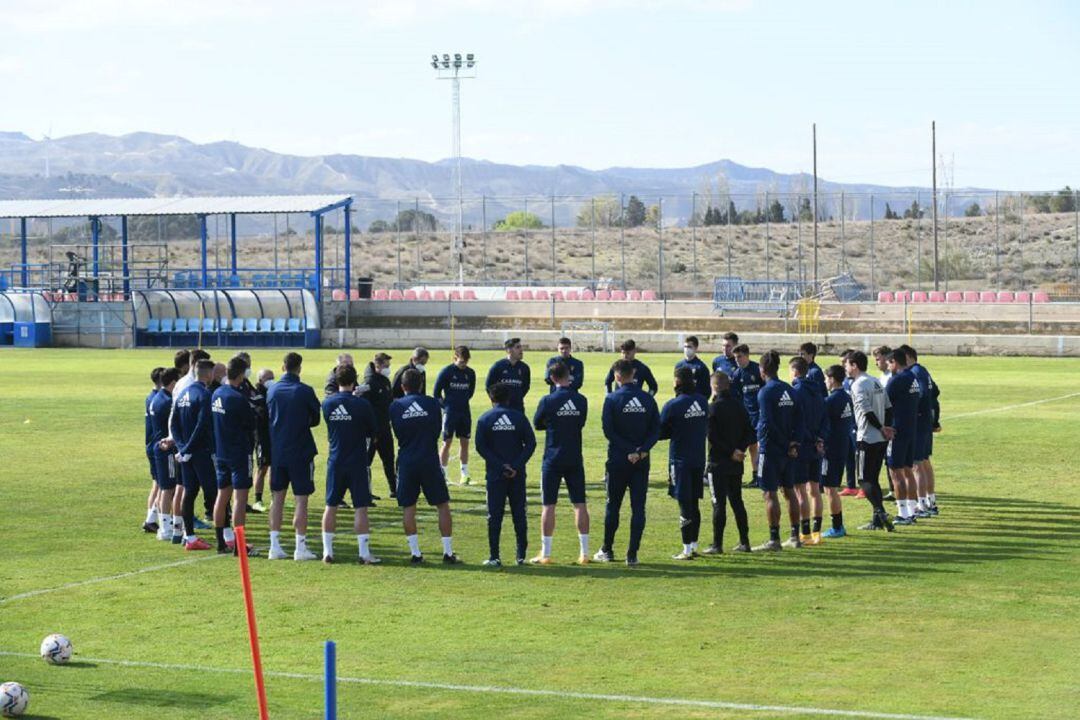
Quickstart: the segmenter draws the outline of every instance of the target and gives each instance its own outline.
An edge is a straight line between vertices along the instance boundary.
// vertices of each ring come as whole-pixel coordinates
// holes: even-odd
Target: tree
[[[813,209],[809,198],[804,197],[801,200],[798,207],[798,219],[802,222],[811,222],[813,219]]]
[[[543,223],[537,214],[525,211],[513,211],[504,218],[496,221],[493,228],[498,231],[503,231],[537,229],[544,227]]]
[[[966,208],[964,213],[966,217],[978,217],[982,215],[982,211],[978,202],[974,202]]]
[[[627,227],[638,227],[642,225],[646,222],[646,207],[643,202],[634,195],[631,195],[627,203],[625,211],[625,223]]]
[[[919,219],[924,217],[925,212],[918,202],[919,201],[913,201],[911,206],[904,211],[903,217],[906,219]]]
[[[435,232],[438,228],[438,222],[433,214],[421,210],[411,209],[406,209],[398,212],[397,216],[393,225],[387,229],[394,230],[399,230],[403,232]]]
[[[885,210],[884,219],[889,220],[896,220],[900,219],[899,214],[895,211],[891,209],[890,205],[886,202]]]
[[[646,216],[646,223],[653,228],[660,228],[662,220],[661,210],[659,205],[651,205],[647,207]]]
[[[1075,212],[1077,208],[1076,203],[1076,193],[1067,185],[1050,199],[1050,212],[1060,213],[1071,212]]]
[[[379,219],[374,221],[369,225],[368,230],[369,233],[376,233],[389,232],[394,230],[394,227],[389,222]]]
[[[782,223],[786,222],[785,214],[783,205],[777,200],[773,200],[768,207],[767,215],[769,223]]]
[[[576,216],[577,227],[586,228],[592,227],[594,220],[597,227],[605,228],[618,227],[620,223],[621,210],[618,197],[608,195],[595,197],[590,201],[583,205]]]

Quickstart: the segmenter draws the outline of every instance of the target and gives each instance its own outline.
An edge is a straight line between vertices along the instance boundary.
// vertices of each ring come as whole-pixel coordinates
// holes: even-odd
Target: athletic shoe
[[[881,523],[877,517],[873,517],[871,521],[866,524],[857,527],[859,530],[868,531],[873,531],[885,529],[885,526]]]
[[[414,565],[424,564],[424,557],[421,555],[410,555],[410,563]]]
[[[526,558],[522,557],[517,557],[516,559],[516,563],[519,567],[520,566],[524,565],[526,561]]]
[[[580,554],[576,562],[579,565],[585,565],[589,564],[590,560],[589,556],[584,554]]]
[[[915,512],[915,517],[922,519],[933,517],[932,513],[924,509],[920,509]]]
[[[230,549],[230,548],[223,545],[217,546],[217,554],[221,555],[225,555],[234,554],[234,550]]]
[[[487,567],[498,568],[502,567],[501,559],[497,558],[490,558],[482,562],[482,566]]]
[[[164,528],[158,530],[156,535],[156,539],[160,541],[171,541],[172,537],[172,533]]]
[[[731,551],[737,553],[749,553],[752,551],[749,543],[741,543],[733,547]]]
[[[842,526],[838,529],[831,527],[824,531],[822,537],[827,539],[840,538],[846,537],[847,534],[845,528]]]
[[[553,559],[549,556],[539,555],[532,558],[528,561],[532,564],[541,565],[548,565],[553,564]]]
[[[267,512],[267,508],[262,501],[257,501],[252,505],[250,506],[249,511],[255,513],[263,513]]]
[[[260,555],[259,551],[252,546],[248,545],[246,551],[246,555],[250,558],[259,557]],[[238,556],[238,552],[234,549],[232,553],[234,556]]]
[[[231,550],[236,550],[236,543],[235,539],[233,540],[225,542],[226,547]],[[247,544],[246,547],[249,552],[254,548],[251,544]]]
[[[359,564],[364,565],[374,565],[381,564],[381,559],[373,555],[370,554],[366,557],[359,557],[358,560]]]
[[[456,554],[450,553],[452,554],[444,554],[442,560],[443,564],[462,564],[463,561],[458,558]]]
[[[612,552],[609,550],[602,549],[598,551],[592,556],[594,561],[603,563],[612,562],[614,558]]]
[[[637,557],[631,556],[627,556],[626,561],[626,565],[629,567],[635,567],[639,565],[639,561]]]
[[[157,533],[159,529],[158,523],[154,522],[147,522],[142,525],[142,528],[145,533]]]
[[[783,546],[779,541],[774,540],[770,540],[760,545],[752,548],[752,552],[778,552],[782,550]]]
[[[326,564],[334,564],[334,559],[332,555],[324,555],[322,558],[322,562]]]
[[[691,561],[694,559],[694,555],[691,553],[680,552],[672,556],[672,559],[678,561]]]
[[[878,517],[878,522],[889,532],[894,532],[894,525],[891,518],[887,514],[883,514]]]
[[[894,493],[890,490],[888,493],[883,496],[883,500],[886,501],[894,501],[895,499]]]
[[[176,545],[182,544],[183,540],[183,535],[175,533],[172,536],[172,544],[178,544]]]
[[[313,560],[317,558],[315,554],[305,548],[306,549],[297,548],[294,552],[293,557],[294,561],[300,562]]]
[[[939,510],[937,506],[935,505],[930,507],[927,511],[931,516],[936,516],[939,514]]]
[[[813,541],[813,533],[804,534],[800,533],[799,538],[800,542],[804,545],[811,545],[818,544]]]
[[[284,560],[289,558],[288,554],[283,550],[279,548],[277,549],[271,548],[268,554],[268,560]]]
[[[714,545],[710,545],[702,551],[702,554],[707,555],[716,555],[723,554],[722,546]]]
[[[905,517],[895,517],[892,523],[896,526],[908,526],[916,524],[915,518]]]
[[[818,545],[822,544],[822,532],[813,532],[807,537],[810,539],[803,539],[804,544],[811,545]]]
[[[205,522],[197,516],[194,519],[194,528],[198,530],[211,529],[212,525]]]
[[[803,544],[801,540],[797,537],[792,536],[786,540],[781,543],[781,546],[786,549],[795,549],[802,548]]]
[[[389,498],[392,499],[396,499],[397,495],[396,491],[390,491],[389,494]]]
[[[857,495],[859,491],[855,488],[844,487],[839,493],[839,495],[847,497],[853,496]]]
[[[857,499],[866,499],[867,497],[865,492],[861,489],[860,489],[855,492],[854,497]]]
[[[760,489],[760,483],[756,478],[744,485],[745,488],[752,489]]]
[[[208,550],[212,549],[211,545],[205,541],[199,538],[195,539],[184,544],[185,550],[190,551]]]

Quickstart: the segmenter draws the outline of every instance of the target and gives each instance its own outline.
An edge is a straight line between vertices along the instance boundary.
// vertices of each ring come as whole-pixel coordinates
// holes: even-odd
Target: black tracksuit
[[[746,451],[757,439],[746,410],[742,401],[726,394],[710,403],[708,415],[708,470],[711,480],[713,507],[713,545],[722,549],[723,535],[727,520],[726,505],[731,504],[740,538],[740,544],[749,544],[747,514],[741,494],[741,481],[744,469],[743,462],[735,462],[731,456],[735,450]]]
[[[389,406],[393,399],[391,381],[376,370],[373,363],[368,363],[364,372],[363,383],[369,388],[361,394],[373,406],[376,422],[376,429],[369,458],[369,468],[377,454],[381,461],[388,484],[391,495],[396,492],[396,474],[394,452],[394,443],[389,414]]]

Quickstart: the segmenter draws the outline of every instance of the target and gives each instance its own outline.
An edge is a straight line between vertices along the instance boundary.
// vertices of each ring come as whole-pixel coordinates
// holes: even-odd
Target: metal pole
[[[812,126],[813,154],[813,195],[814,199],[813,216],[813,278],[815,286],[817,286],[819,277],[818,270],[818,186],[817,163],[816,122]]]
[[[765,191],[765,258],[766,280],[771,280],[770,228],[769,207],[769,192]]]
[[[845,203],[845,195],[842,190],[840,201],[841,229],[841,272],[846,271],[847,267],[846,250],[845,217],[846,210]]]
[[[315,297],[316,301],[321,307],[322,293],[322,269],[323,264],[322,247],[323,216],[320,214],[315,215],[314,242],[315,270],[316,285],[315,292]]]
[[[877,298],[876,279],[876,263],[874,229],[874,197],[872,193],[870,196],[870,234],[869,238],[870,246],[871,278],[871,297]]]
[[[801,197],[796,202],[795,220],[797,233],[797,249],[798,271],[798,279],[801,289],[805,282],[805,273],[801,226]]]
[[[936,121],[932,121],[931,131],[932,135],[932,181],[933,203],[933,249],[934,253],[933,264],[934,291],[939,291],[939,273],[938,228],[937,185],[936,162]]]
[[[237,234],[236,213],[230,214],[230,265],[232,274],[236,274],[238,269],[237,256]]]
[[[696,229],[697,225],[697,221],[695,217],[696,213],[696,192],[692,194],[691,221],[691,225],[692,235],[691,239],[692,259],[692,282],[694,290],[694,297],[697,297],[698,280],[697,259],[697,252],[696,248],[697,240]]]
[[[1077,282],[1080,286],[1080,195],[1074,190],[1074,233],[1076,248],[1076,266]]]
[[[482,257],[481,278],[486,280],[487,276],[487,262],[486,258],[487,240],[486,202],[486,195],[482,195],[482,228],[481,232],[482,238],[482,246],[481,251]]]
[[[274,224],[273,235],[274,265],[275,277],[277,276],[279,269],[278,244],[278,233],[277,216],[276,212],[273,216],[273,226]]]
[[[1026,275],[1024,266],[1023,249],[1023,245],[1025,238],[1025,233],[1026,229],[1024,221],[1024,213],[1025,207],[1024,194],[1021,192],[1019,197],[1020,203],[1019,211],[1020,227],[1020,235],[1018,243],[1018,250],[1020,265],[1020,285],[1021,289],[1026,289]]]
[[[916,260],[916,281],[917,289],[922,290],[921,256],[921,246],[922,242],[921,223],[923,212],[921,204],[921,195],[919,191],[916,191],[916,200],[915,202],[917,211],[916,224],[917,247]]]
[[[464,260],[463,247],[463,193],[461,163],[460,93],[460,81],[458,77],[459,68],[455,66],[454,76],[452,80],[452,110],[453,114],[452,123],[452,146],[454,161],[454,182],[457,195],[457,215],[454,236],[452,240],[452,252],[458,260],[459,272],[459,284],[463,284],[463,264]]]
[[[729,198],[728,206],[725,211],[725,217],[727,228],[726,238],[727,242],[727,270],[726,274],[728,278],[732,277],[732,266],[731,237],[731,217],[733,206],[733,201]]]
[[[346,300],[350,300],[351,276],[351,214],[352,210],[350,201],[343,207],[344,219],[344,291]]]
[[[208,288],[208,259],[207,254],[208,242],[207,215],[199,215],[200,227],[200,248],[201,288]]]
[[[625,194],[620,194],[620,247],[621,269],[621,279],[622,287],[626,290],[626,273],[625,250]]]
[[[422,255],[420,247],[419,224],[420,224],[419,207],[419,200],[417,196],[414,200],[414,214],[412,222],[414,231],[414,235],[416,242],[416,278],[421,280],[423,276],[422,265]]]
[[[944,193],[944,224],[942,236],[942,240],[944,252],[944,262],[942,268],[942,273],[944,276],[944,288],[946,292],[949,290],[949,259],[948,236],[948,224],[950,208],[950,195],[947,189]],[[935,285],[935,291],[938,286]]]
[[[24,289],[29,286],[28,275],[28,270],[27,266],[28,260],[27,220],[25,217],[24,217],[20,219],[20,236],[21,240],[20,249],[21,275],[21,285]]]
[[[595,196],[591,200],[591,276],[595,281],[596,275],[596,229]],[[627,288],[623,287],[624,291]]]
[[[99,274],[99,263],[100,257],[99,252],[100,230],[100,219],[97,217],[90,218],[91,224],[92,248],[92,275],[96,282]],[[204,262],[205,269],[205,228],[204,230],[203,250]]]
[[[1001,281],[1001,268],[1000,263],[1001,259],[1000,246],[1000,201],[999,192],[995,190],[995,218],[994,222],[995,238],[995,285],[1000,287]]]
[[[658,289],[661,296],[666,298],[664,291],[664,252],[662,210],[662,202],[663,198],[659,196],[657,206],[658,210],[657,217],[657,225],[659,252],[658,265]]]
[[[128,240],[128,219],[126,215],[121,215],[121,225],[122,268],[122,286],[125,299],[130,297],[129,257]]]
[[[556,254],[555,217],[555,199],[553,194],[551,197],[551,248],[552,270],[552,284],[556,283],[557,274],[556,269],[557,265]]]
[[[529,230],[527,226],[524,230],[524,278],[526,287],[530,284],[529,279]],[[524,217],[528,218],[528,198],[524,198]]]

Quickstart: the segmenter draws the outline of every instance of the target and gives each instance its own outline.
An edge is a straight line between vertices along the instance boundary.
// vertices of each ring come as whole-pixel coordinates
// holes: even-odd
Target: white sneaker
[[[374,565],[382,563],[381,559],[373,555],[369,555],[366,557],[361,557],[359,560],[360,563],[366,565]]]
[[[593,554],[593,560],[596,562],[611,562],[613,559],[613,557],[602,549]]]
[[[268,560],[283,560],[289,558],[286,552],[280,548],[271,548],[268,554]]]
[[[294,552],[293,559],[296,561],[306,561],[315,560],[317,556],[305,548],[297,548]]]

